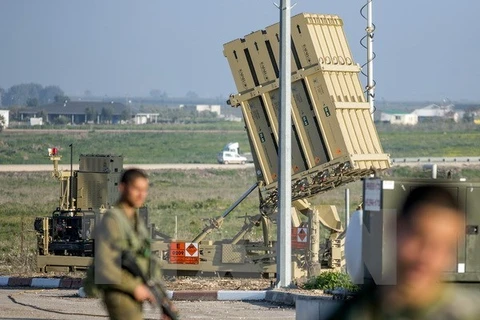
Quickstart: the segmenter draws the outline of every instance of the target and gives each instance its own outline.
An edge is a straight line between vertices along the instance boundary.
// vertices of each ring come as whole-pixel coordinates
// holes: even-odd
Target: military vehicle
[[[359,78],[360,66],[354,62],[343,28],[343,21],[338,15],[302,14],[292,17],[292,187],[292,267],[294,277],[315,273],[320,269],[322,262],[327,268],[338,269],[345,267],[343,228],[335,206],[313,206],[308,199],[390,167],[389,156],[383,152]],[[241,108],[253,158],[257,181],[234,203],[217,218],[210,221],[195,238],[180,240],[162,236],[151,226],[154,252],[162,258],[164,271],[179,274],[260,275],[274,277],[276,272],[276,240],[272,228],[276,222],[278,197],[279,141],[279,23],[224,44],[224,49],[238,92],[230,96],[228,102],[232,107]],[[51,155],[55,168],[55,175],[62,183],[62,199],[67,199],[65,192],[73,186],[69,199],[76,199],[63,203],[51,218],[43,218],[36,221],[39,243],[38,268],[45,271],[60,268],[75,269],[87,266],[91,255],[91,240],[87,232],[104,209],[113,204],[114,191],[121,168],[119,158],[112,156],[86,156],[80,158],[80,170],[74,173],[58,172],[58,156]],[[249,219],[233,238],[214,242],[207,239],[208,234],[221,227],[229,214],[250,194],[257,189],[259,193],[259,212]],[[248,240],[248,232],[256,227],[262,227],[263,241]],[[331,232],[325,248],[320,249],[320,224]],[[72,232],[57,233],[57,225]],[[65,238],[74,231],[81,238]],[[76,239],[75,248],[71,246],[71,239]]]

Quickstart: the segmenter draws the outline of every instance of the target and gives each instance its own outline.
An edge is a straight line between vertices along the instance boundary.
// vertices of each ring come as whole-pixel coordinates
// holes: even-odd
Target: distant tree
[[[198,113],[198,116],[204,118],[213,119],[218,117],[217,113],[207,110],[203,111],[202,111]]]
[[[185,96],[187,98],[191,100],[196,99],[199,97],[197,93],[193,91],[188,91]]]
[[[38,117],[42,118],[43,119],[43,123],[46,123],[47,121],[47,115],[48,115],[46,111],[45,110],[41,110],[39,114],[38,113]]]
[[[463,115],[462,121],[466,123],[472,123],[474,122],[475,114],[474,112],[470,111],[466,111]]]
[[[156,89],[152,89],[150,92],[150,96],[157,99],[166,99],[168,96],[169,95],[165,92],[161,92],[163,91]]]
[[[112,121],[113,117],[113,107],[111,106],[107,106],[109,107],[103,107],[101,113],[101,117],[103,122],[107,122],[109,123]]]
[[[124,110],[123,110],[121,114],[121,118],[123,121],[127,121],[131,119],[131,113],[130,109],[126,109]]]
[[[31,98],[27,99],[26,103],[27,107],[35,107],[39,105],[39,100],[36,98]]]
[[[64,95],[56,95],[54,98],[54,102],[63,102],[68,101],[66,102],[70,101],[70,98],[68,96]]]
[[[98,115],[98,112],[94,109],[96,108],[91,107],[87,107],[86,109],[85,107],[85,112],[87,119],[87,121],[95,121]]]
[[[41,105],[51,103],[55,101],[55,97],[58,96],[65,96],[65,94],[62,89],[61,89],[57,86],[50,85],[52,86],[47,86],[40,91],[39,102]]]
[[[23,108],[19,106],[14,106],[9,108],[10,112],[10,119],[19,121],[20,120],[21,120],[19,111]]]
[[[4,128],[5,124],[5,119],[3,115],[0,115],[0,132],[2,132]]]
[[[33,98],[40,99],[40,94],[43,88],[40,84],[29,83],[27,84],[23,84],[15,85],[9,88],[5,93],[2,100],[3,105],[8,106],[12,106],[16,105],[25,106],[28,99]]]
[[[5,93],[5,89],[4,89],[0,87],[0,106],[2,106],[2,100]]]
[[[54,124],[61,125],[68,124],[70,122],[69,118],[68,118],[64,116],[60,116],[56,118],[53,121]]]

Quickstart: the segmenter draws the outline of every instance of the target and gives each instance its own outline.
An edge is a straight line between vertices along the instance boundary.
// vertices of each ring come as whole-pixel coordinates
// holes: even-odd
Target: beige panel
[[[306,22],[304,15],[298,15],[292,18],[291,27],[291,33],[293,41],[296,45],[298,56],[303,68],[313,65],[319,64],[319,57],[323,57],[322,49],[313,39],[310,28]]]
[[[306,90],[306,86],[304,84],[304,80],[300,80],[292,83],[292,97],[295,113],[298,119],[299,124],[297,126],[304,142],[304,151],[308,156],[311,167],[328,162],[328,155],[327,157],[325,142],[317,125],[315,113],[313,110],[313,106],[310,100],[311,99],[309,94]]]
[[[248,65],[244,50],[245,48],[244,43],[241,39],[237,39],[224,45],[224,54],[228,61],[238,92],[244,92],[255,87],[254,81]]]
[[[357,139],[358,143],[360,147],[360,153],[363,154],[370,154],[369,150],[365,141],[364,133],[361,126],[360,126],[358,117],[357,110],[353,109],[350,109],[348,115],[352,121],[353,127],[349,128],[352,133]]]
[[[276,181],[278,177],[278,146],[276,140],[270,127],[270,121],[267,116],[260,97],[253,98],[245,103],[244,111],[250,114],[250,117],[252,121],[249,125],[251,126],[249,131],[251,131],[253,136],[254,134],[259,142],[259,146],[262,151],[262,154],[260,162],[263,162],[263,171],[265,179],[270,183]]]
[[[351,81],[355,88],[355,90],[358,100],[356,101],[365,102],[366,102],[366,100],[363,88],[361,82],[360,83],[359,73],[350,73],[350,77]]]
[[[277,77],[275,69],[279,67],[277,66],[274,67],[272,59],[270,58],[269,51],[266,44],[266,39],[264,31],[258,31],[245,36],[245,45],[248,50],[253,63],[254,68],[260,85],[274,81]]]
[[[265,28],[266,32],[265,36],[267,40],[270,44],[277,64],[279,67],[280,63],[280,53],[279,34],[280,32],[279,25],[278,23]],[[296,64],[293,56],[292,54],[291,61],[291,71],[293,72],[297,70]]]
[[[359,127],[362,133],[363,142],[366,146],[366,152],[364,153],[375,153],[376,151],[373,144],[371,132],[370,132],[365,119],[363,110],[354,110],[355,114],[355,117],[358,121]]]
[[[327,141],[328,147],[331,154],[331,159],[334,159],[338,157],[347,155],[348,153],[346,149],[344,138],[338,131],[338,123],[337,116],[335,112],[334,102],[332,100],[332,96],[333,89],[331,85],[329,87],[321,73],[319,73],[307,78],[307,83],[311,84],[315,84],[311,89],[316,113],[317,117],[320,121],[324,136]]]
[[[370,110],[369,109],[367,110],[363,110],[363,114],[362,118],[364,119],[366,128],[367,128],[369,133],[370,133],[370,140],[372,143],[374,148],[372,153],[376,153],[380,154],[383,153],[383,149],[380,143],[380,139],[379,139],[377,131],[372,119],[371,118]]]
[[[298,130],[295,121],[292,121],[291,144],[292,160],[292,174],[304,171],[308,168],[306,161],[306,157],[302,150],[302,145],[298,143],[299,137],[296,131]],[[278,133],[279,127],[278,123],[279,115],[279,109],[280,103],[279,90],[275,89],[268,94],[268,98],[264,100],[268,106],[267,109],[273,110],[274,117],[271,118],[272,128],[273,126]],[[294,109],[297,109],[292,106],[292,114],[295,112]],[[276,141],[279,142],[278,135],[276,135]]]

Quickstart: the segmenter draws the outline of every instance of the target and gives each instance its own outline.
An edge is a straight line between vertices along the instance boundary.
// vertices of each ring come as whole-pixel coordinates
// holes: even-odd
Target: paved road
[[[74,290],[66,290],[50,289],[46,290],[2,289],[0,293],[0,319],[34,319],[38,320],[55,319],[81,320],[108,319],[99,300],[79,298]],[[211,301],[196,302],[180,301],[176,303],[183,319],[245,319],[249,320],[260,319],[266,319],[291,320],[295,319],[295,310],[291,308],[280,307],[266,302],[245,302]],[[158,313],[146,304],[146,319],[159,319]]]
[[[245,130],[218,130],[214,129],[210,130],[206,129],[205,130],[197,129],[188,130],[188,129],[183,130],[163,129],[99,129],[94,129],[94,132],[109,133],[213,133],[217,134],[222,133],[245,133]],[[91,131],[91,129],[86,128],[84,129],[8,129],[4,131],[7,133],[28,133],[49,134],[68,133],[70,134],[87,133]]]
[[[417,157],[395,158],[391,159],[393,165],[410,164],[416,163],[421,164],[433,163],[442,164],[449,164],[453,165],[457,163],[462,164],[480,164],[480,157],[476,156],[471,157]]]
[[[146,170],[165,170],[169,169],[182,170],[213,169],[221,170],[225,170],[253,168],[253,164],[238,165],[232,164],[227,165],[217,164],[124,164],[125,169],[132,167],[140,168]],[[53,171],[53,165],[0,165],[0,172],[32,172]],[[70,170],[70,165],[64,165],[59,165],[60,170]],[[78,170],[78,164],[73,164],[73,170]]]

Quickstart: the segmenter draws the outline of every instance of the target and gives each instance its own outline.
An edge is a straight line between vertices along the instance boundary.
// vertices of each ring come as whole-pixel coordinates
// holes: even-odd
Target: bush
[[[333,290],[336,288],[342,288],[346,289],[350,291],[356,291],[359,289],[357,285],[353,284],[350,278],[347,274],[333,271],[328,271],[326,272],[322,272],[319,276],[309,279],[304,285],[304,289],[311,290],[315,289],[328,290]]]

